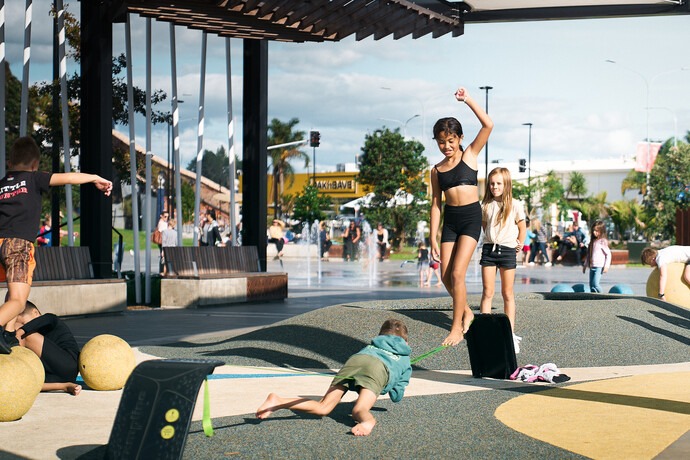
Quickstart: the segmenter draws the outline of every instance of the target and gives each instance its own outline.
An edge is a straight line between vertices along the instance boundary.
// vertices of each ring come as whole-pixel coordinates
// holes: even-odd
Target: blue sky
[[[484,106],[485,93],[478,87],[490,84],[489,113],[496,124],[490,140],[489,160],[513,161],[527,156],[528,128],[521,123],[533,122],[532,160],[617,158],[634,155],[636,143],[646,138],[646,93],[645,78],[650,84],[650,106],[664,108],[649,110],[651,139],[666,139],[674,135],[674,114],[680,138],[690,129],[690,57],[686,54],[690,37],[690,16],[678,16],[466,25],[463,37],[367,40],[347,39],[337,43],[269,43],[269,119],[300,118],[299,130],[319,129],[322,143],[317,152],[317,171],[333,170],[337,163],[352,163],[360,150],[366,134],[384,125],[395,129],[401,124],[381,118],[403,121],[420,114],[407,124],[407,136],[423,140],[431,163],[442,159],[431,139],[431,127],[437,118],[455,115],[463,124],[467,138],[473,138],[479,126],[471,112],[452,97],[456,87],[463,86]],[[195,157],[201,32],[177,28],[178,86],[181,100],[181,153],[184,164]],[[224,39],[209,35],[206,93],[204,148],[214,150],[227,143],[226,126]],[[51,77],[51,29],[46,2],[35,2],[31,78],[32,82]],[[170,91],[169,24],[153,22],[153,87]],[[23,2],[11,2],[7,9],[7,52],[14,74],[21,77]],[[233,111],[241,131],[242,41],[232,39]],[[134,75],[137,84],[144,87],[144,18],[133,17]],[[167,147],[166,127],[153,127],[153,152],[164,157]],[[114,25],[114,54],[124,51],[124,25]],[[144,119],[136,120],[137,142],[145,146]],[[79,70],[72,61],[67,72]],[[70,10],[78,13],[78,3],[71,4]],[[159,108],[169,110],[168,102]],[[610,58],[619,64],[605,63]],[[241,149],[241,137],[235,140]]]

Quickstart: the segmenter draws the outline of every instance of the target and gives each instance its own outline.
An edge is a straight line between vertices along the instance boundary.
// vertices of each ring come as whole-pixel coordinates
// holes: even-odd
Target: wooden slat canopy
[[[458,19],[432,10],[408,0],[185,0],[127,0],[122,2],[129,12],[222,36],[228,36],[236,38],[263,39],[279,41],[304,42],[338,41],[354,34],[357,41],[372,36],[376,40],[392,35],[396,39],[411,35],[415,38],[430,34],[435,38],[451,33],[455,37],[463,34],[463,24]]]

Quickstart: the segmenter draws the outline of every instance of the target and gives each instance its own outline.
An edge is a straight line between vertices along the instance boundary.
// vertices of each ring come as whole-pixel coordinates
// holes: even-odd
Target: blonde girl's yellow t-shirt
[[[525,219],[524,206],[522,202],[513,198],[512,203],[512,208],[508,217],[504,223],[499,215],[501,211],[501,203],[496,201],[492,201],[482,206],[483,220],[486,224],[483,242],[486,243],[499,245],[513,248],[517,247],[517,241],[519,230],[517,226],[518,222]]]

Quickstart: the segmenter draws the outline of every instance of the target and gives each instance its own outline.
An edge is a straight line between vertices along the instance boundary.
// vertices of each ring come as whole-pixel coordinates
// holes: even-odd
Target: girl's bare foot
[[[424,283],[424,285],[422,286],[429,287],[430,285],[430,283]]]
[[[443,284],[443,283],[439,281],[440,282],[438,282],[435,284],[434,285],[435,287],[442,286]]]
[[[280,400],[276,394],[270,393],[264,403],[257,409],[256,416],[257,418],[262,419],[268,418],[276,408],[276,406],[280,404]]]
[[[364,421],[359,423],[350,430],[356,436],[366,436],[370,434],[372,430],[376,423],[375,419]]]
[[[76,396],[80,393],[82,389],[81,385],[80,385],[73,383],[67,383],[65,390],[66,392],[70,393],[75,396]]]
[[[464,337],[463,333],[459,330],[454,330],[452,328],[450,333],[442,343],[443,346],[454,346],[461,342],[462,341]]]
[[[463,316],[463,334],[467,333],[472,322],[474,318],[474,313],[470,310],[468,308]]]

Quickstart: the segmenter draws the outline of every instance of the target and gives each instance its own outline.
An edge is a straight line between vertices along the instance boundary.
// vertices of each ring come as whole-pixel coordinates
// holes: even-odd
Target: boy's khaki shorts
[[[0,281],[6,281],[9,283],[25,283],[31,285],[34,271],[36,264],[34,257],[34,247],[32,242],[19,238],[0,238]]]
[[[381,360],[371,355],[363,354],[355,354],[348,359],[331,383],[332,386],[339,385],[345,386],[350,390],[359,392],[359,388],[366,388],[379,395],[388,383],[390,377],[388,369]]]

